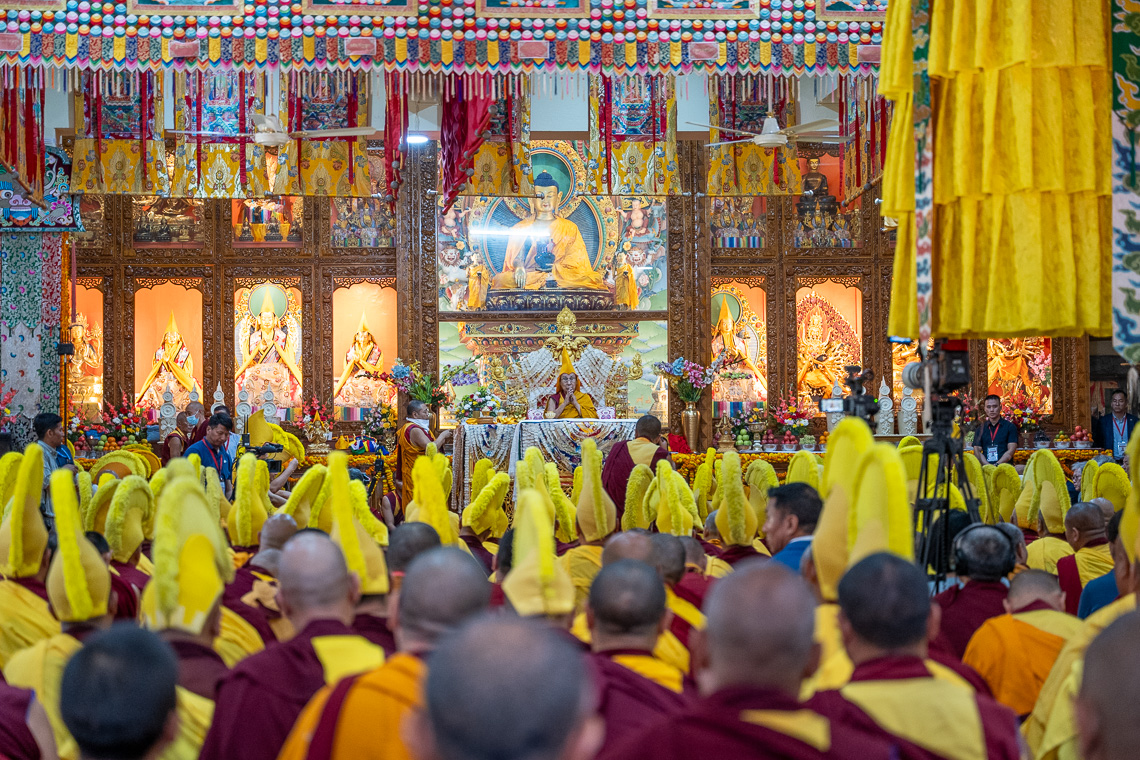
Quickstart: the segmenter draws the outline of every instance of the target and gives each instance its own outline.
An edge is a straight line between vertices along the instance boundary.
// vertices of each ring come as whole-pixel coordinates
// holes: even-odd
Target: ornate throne
[[[531,417],[542,418],[542,402],[555,391],[563,349],[569,354],[584,391],[594,399],[600,416],[621,418],[630,416],[627,385],[629,380],[641,379],[643,371],[640,355],[635,355],[629,365],[592,345],[588,338],[575,334],[577,319],[568,308],[563,308],[557,317],[555,335],[545,339],[542,347],[526,353],[509,356],[494,356],[489,363],[489,383],[500,397],[505,399],[505,412],[518,418]]]

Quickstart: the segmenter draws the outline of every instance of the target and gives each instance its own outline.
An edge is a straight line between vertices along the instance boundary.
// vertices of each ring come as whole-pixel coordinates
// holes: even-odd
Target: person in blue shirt
[[[217,412],[209,418],[203,438],[185,449],[183,456],[188,457],[192,454],[198,454],[203,467],[212,467],[217,471],[227,498],[232,497],[232,484],[233,458],[225,446],[233,429],[233,420],[227,412]]]
[[[772,553],[772,560],[783,564],[798,574],[803,553],[811,544],[811,540],[822,509],[822,501],[816,489],[805,483],[796,482],[769,490],[766,519],[763,528],[766,546]]]
[[[1078,609],[1078,617],[1084,619],[1103,607],[1107,606],[1117,599],[1120,594],[1116,578],[1116,569],[1089,581],[1082,592]],[[1119,535],[1119,528],[1123,511],[1115,513],[1106,526],[1106,537],[1109,541],[1113,559],[1117,567],[1129,562]]]

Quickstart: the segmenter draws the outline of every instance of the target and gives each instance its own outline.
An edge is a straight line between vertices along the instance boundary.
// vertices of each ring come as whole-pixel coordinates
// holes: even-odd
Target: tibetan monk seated
[[[563,349],[562,363],[555,393],[547,398],[545,409],[545,419],[585,418],[590,419],[599,417],[592,397],[581,390],[581,384],[567,352]]]

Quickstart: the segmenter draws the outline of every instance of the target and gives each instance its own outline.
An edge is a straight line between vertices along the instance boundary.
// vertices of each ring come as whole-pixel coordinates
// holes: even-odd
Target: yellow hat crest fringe
[[[203,470],[200,456],[196,453],[192,453],[187,457],[186,457],[189,462],[195,469],[195,471],[200,478],[202,476]]]
[[[573,469],[572,486],[571,501],[576,505],[579,500],[581,492],[583,479],[583,470],[581,464]]]
[[[494,463],[489,459],[484,457],[477,461],[473,469],[470,492],[474,495],[480,493],[494,475],[495,471]]]
[[[1116,511],[1120,511],[1126,504],[1132,490],[1127,474],[1122,467],[1114,462],[1109,462],[1099,467],[1095,474],[1095,481],[1093,491],[1093,498],[1106,498],[1112,502]]]
[[[1085,464],[1081,471],[1080,494],[1081,501],[1089,501],[1095,497],[1095,485],[1096,477],[1099,467],[1098,463],[1094,460],[1088,460]],[[2,460],[0,460],[0,466],[2,466]]]
[[[905,447],[914,446],[922,447],[922,442],[918,437],[911,435],[902,437],[897,445],[897,448],[901,449]]]
[[[602,540],[616,529],[616,508],[612,500],[603,488],[601,479],[602,457],[593,438],[585,438],[581,444],[581,458],[583,470],[583,488],[578,505],[577,517],[583,540],[588,542]]]
[[[462,524],[471,528],[478,534],[494,529],[497,513],[502,511],[502,507],[511,484],[511,478],[506,472],[494,473],[479,492],[472,491],[475,495],[471,502],[464,510],[462,514]]]
[[[516,509],[517,515],[512,560],[512,569],[502,584],[504,594],[520,616],[560,615],[574,611],[575,595],[574,587],[568,573],[556,559],[552,523],[537,491],[532,489],[520,492]]]
[[[85,530],[98,532],[103,535],[106,531],[106,518],[113,498],[121,481],[110,474],[105,474],[98,485],[83,516]]]
[[[677,476],[668,462],[662,459],[657,465],[658,495],[658,508],[655,517],[655,522],[658,532],[681,536],[691,535],[694,517],[684,508],[684,498],[680,490]]]
[[[717,493],[723,492],[723,499],[716,515],[715,521],[717,529],[725,545],[749,546],[755,537],[758,527],[757,520],[744,493],[739,453],[730,451],[723,454],[722,482]]]
[[[37,573],[41,565],[43,552],[47,545],[48,535],[39,510],[43,484],[43,448],[36,442],[26,448],[18,470],[17,481],[11,501],[12,508],[0,527],[0,552],[5,548],[6,562],[2,569],[4,575],[10,577],[27,577]]]
[[[389,590],[388,575],[382,552],[373,538],[358,521],[354,515],[352,488],[353,483],[348,476],[348,456],[343,452],[335,452],[329,455],[327,476],[331,483],[329,506],[333,519],[332,539],[342,548],[348,569],[357,575],[362,585],[362,592],[366,594],[386,594]],[[432,470],[430,463],[423,461],[426,468]]]
[[[15,489],[20,463],[23,457],[22,453],[13,451],[5,454],[0,458],[0,506],[4,511],[6,517],[9,502]]]
[[[681,508],[691,516],[693,525],[700,524],[700,519],[699,512],[696,506],[695,497],[684,476],[672,469],[671,467],[673,479],[675,483],[676,492]]]
[[[1021,479],[1013,465],[1007,462],[997,466],[992,477],[992,486],[994,507],[999,521],[1008,522],[1013,515],[1014,507],[1022,488]]]
[[[557,526],[556,534],[560,541],[567,543],[577,540],[578,536],[576,524],[576,507],[566,496],[561,487],[558,469],[556,464],[547,462],[544,468],[546,482],[550,498],[554,506]]]
[[[144,523],[153,516],[154,506],[154,498],[148,482],[143,477],[131,475],[123,479],[116,490],[107,514],[105,537],[111,549],[114,559],[120,562],[127,562],[145,538]],[[133,516],[137,515],[137,524]]]
[[[1140,547],[1140,494],[1140,489],[1133,488],[1130,493],[1119,526],[1119,537],[1130,560],[1135,563]],[[1140,477],[1140,426],[1136,426],[1126,448],[1130,463],[1130,476],[1133,481]]]
[[[860,419],[849,417],[840,421],[829,438],[825,460],[822,482],[826,497],[813,539],[812,559],[816,569],[821,595],[826,602],[836,600],[838,582],[847,568],[848,549],[849,515],[854,501],[856,480],[862,458],[875,443],[869,426]]]
[[[758,458],[749,465],[745,473],[745,480],[748,487],[748,496],[751,507],[756,516],[758,525],[761,529],[766,520],[766,514],[769,490],[774,487],[778,486],[778,477],[772,465],[765,460]]]
[[[369,507],[369,499],[367,488],[364,483],[358,480],[350,479],[349,490],[352,501],[353,514],[357,522],[366,533],[380,546],[386,547],[389,543],[389,535],[387,525],[373,515]]]
[[[817,490],[821,490],[821,481],[817,458],[815,454],[804,450],[799,450],[794,453],[789,461],[785,480],[785,484],[801,482],[811,486]]]
[[[709,507],[709,501],[712,495],[713,462],[715,462],[715,449],[709,447],[703,460],[697,468],[694,478],[693,489],[695,502],[702,522],[707,516]]]
[[[240,457],[237,468],[237,484],[235,498],[227,517],[227,528],[232,545],[245,547],[255,545],[262,525],[268,516],[260,497],[256,493],[259,486],[257,460],[255,456],[247,453]]]
[[[321,465],[314,465],[303,474],[292,491],[287,501],[279,511],[294,518],[297,525],[302,527],[308,524],[313,505],[324,483],[328,469]]]
[[[88,544],[82,530],[71,472],[58,470],[52,475],[51,484],[52,500],[56,515],[59,560],[63,577],[63,584],[68,610],[56,610],[66,621],[84,621],[107,613],[107,599],[99,606],[92,595],[83,561],[82,544]],[[107,591],[110,584],[109,573],[104,565],[102,570],[107,576]],[[103,565],[100,557],[99,566]]]
[[[634,467],[629,477],[627,484],[622,521],[622,530],[630,530],[634,528],[648,529],[649,521],[644,512],[644,504],[650,484],[655,478],[653,471],[648,465],[639,464]]]
[[[1064,522],[1066,514],[1071,506],[1071,502],[1063,469],[1053,452],[1043,448],[1036,453],[1034,476],[1036,486],[1027,517],[1028,527],[1036,530],[1039,512],[1044,516],[1047,532],[1060,534],[1065,532]]]
[[[447,515],[446,499],[435,466],[426,457],[420,456],[414,465],[412,475],[414,487],[415,501],[417,506],[414,521],[430,524],[437,532],[443,545],[455,545],[459,539],[452,529],[451,523]]]
[[[848,518],[848,566],[875,552],[887,551],[913,561],[914,524],[907,489],[907,472],[896,447],[884,443],[874,445],[862,457],[854,486],[852,503]]]
[[[972,452],[966,451],[963,456],[966,475],[974,495],[979,500],[979,511],[982,521],[991,524],[995,521],[991,518],[989,493],[985,476],[981,462]]]

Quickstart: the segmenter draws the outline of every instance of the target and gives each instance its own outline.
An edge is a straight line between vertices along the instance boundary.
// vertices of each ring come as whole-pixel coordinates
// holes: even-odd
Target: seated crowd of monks
[[[655,417],[643,417],[632,441],[615,444],[604,458],[594,439],[584,439],[572,480],[532,447],[509,475],[484,459],[456,492],[450,461],[428,439],[410,464],[390,521],[351,472],[343,452],[304,472],[280,508],[270,503],[266,462],[244,453],[235,468],[232,503],[215,470],[194,457],[175,458],[148,477],[108,470],[52,472],[48,486],[56,522],[50,534],[42,518],[43,446],[0,457],[4,510],[0,531],[0,758],[274,760],[417,758],[421,760],[696,760],[700,758],[1039,758],[1106,760],[1135,757],[1140,721],[1130,717],[1140,697],[1140,613],[1132,612],[1140,579],[1140,494],[1117,464],[1088,465],[1072,483],[1050,451],[1036,453],[1023,473],[966,462],[971,487],[982,501],[980,524],[959,508],[930,529],[953,532],[953,556],[936,558],[953,581],[932,598],[929,568],[915,563],[916,440],[876,444],[866,423],[849,417],[832,432],[826,454],[795,453],[782,481],[768,462],[708,452],[691,482],[674,469]],[[949,486],[951,505],[963,504],[964,483]]]

